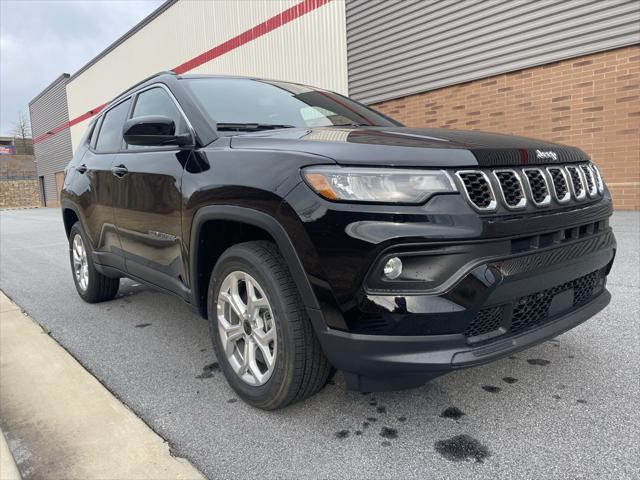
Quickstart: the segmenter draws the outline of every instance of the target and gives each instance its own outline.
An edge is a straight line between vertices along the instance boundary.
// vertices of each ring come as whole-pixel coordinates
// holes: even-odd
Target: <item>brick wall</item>
[[[40,206],[40,198],[38,185],[38,181],[34,179],[19,180],[5,179],[0,179],[0,208],[32,207],[36,207]]]
[[[613,196],[616,209],[640,209],[640,44],[630,47],[594,54],[488,78],[397,99],[372,106],[411,127],[437,127],[480,130],[520,135],[554,141],[583,148],[600,167]]]

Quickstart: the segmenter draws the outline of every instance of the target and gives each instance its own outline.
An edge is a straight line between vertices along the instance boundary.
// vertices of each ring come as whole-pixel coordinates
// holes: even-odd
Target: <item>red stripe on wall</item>
[[[292,7],[240,34],[178,66],[172,69],[177,74],[185,73],[203,64],[223,55],[264,35],[312,11],[329,2],[331,0],[304,0],[304,1]]]
[[[177,74],[185,73],[248,43],[296,19],[330,2],[332,0],[303,0],[303,1],[230,39],[203,53],[172,69]],[[105,108],[107,104],[105,103],[35,138],[32,143],[36,144],[51,137],[64,130],[97,114]]]

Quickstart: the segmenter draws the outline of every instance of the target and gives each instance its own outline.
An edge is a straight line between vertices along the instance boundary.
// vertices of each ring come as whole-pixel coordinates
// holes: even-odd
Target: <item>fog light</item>
[[[386,262],[383,272],[385,276],[389,279],[396,279],[401,275],[402,271],[402,261],[397,257],[393,257]]]

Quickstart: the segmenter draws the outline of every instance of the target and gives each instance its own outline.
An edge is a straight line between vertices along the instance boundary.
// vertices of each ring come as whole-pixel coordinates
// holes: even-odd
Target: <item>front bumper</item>
[[[555,337],[587,320],[603,309],[609,303],[611,296],[607,290],[603,290],[591,301],[572,311],[538,327],[485,344],[470,346],[462,334],[404,337],[355,334],[340,331],[316,325],[321,328],[319,338],[327,356],[335,367],[344,371],[346,379],[350,388],[369,391],[392,390],[418,386],[431,379],[457,369],[479,365],[504,357]]]
[[[282,211],[282,220],[296,246],[320,307],[307,308],[327,358],[335,367],[344,371],[350,386],[362,390],[395,389],[414,386],[454,369],[480,364],[531,346],[558,335],[592,316],[606,306],[610,297],[605,288],[606,278],[615,256],[616,242],[608,223],[612,208],[608,192],[602,200],[575,207],[557,208],[532,213],[508,215],[479,215],[458,195],[436,196],[423,207],[400,207],[333,204],[312,196],[301,185],[289,195]],[[390,256],[400,256],[408,274],[390,282],[381,277],[382,266]]]

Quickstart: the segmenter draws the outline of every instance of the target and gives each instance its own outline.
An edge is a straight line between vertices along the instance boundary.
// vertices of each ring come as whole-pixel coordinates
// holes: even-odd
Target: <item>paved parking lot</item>
[[[60,213],[55,209],[3,211],[0,215],[0,288],[25,310],[94,375],[170,443],[174,452],[187,458],[210,478],[432,478],[638,478],[640,474],[640,374],[640,213],[620,212],[612,218],[619,245],[617,260],[608,284],[614,298],[610,306],[595,318],[556,339],[509,358],[481,367],[450,374],[415,390],[364,395],[346,390],[341,374],[316,397],[281,411],[268,413],[253,409],[236,399],[215,364],[205,321],[194,315],[180,300],[124,280],[117,300],[97,305],[84,304],[76,294],[72,281]]]

